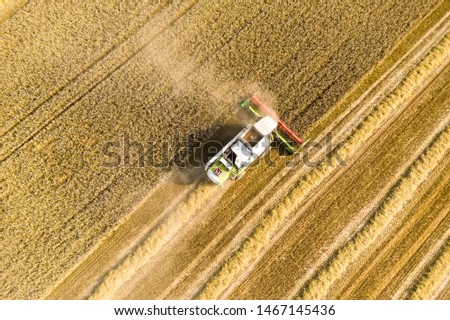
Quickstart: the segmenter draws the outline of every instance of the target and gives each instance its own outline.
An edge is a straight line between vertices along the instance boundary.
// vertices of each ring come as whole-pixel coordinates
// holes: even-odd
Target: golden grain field
[[[0,70],[1,142],[0,163],[2,228],[1,299],[450,299],[449,199],[450,51],[450,5],[448,1],[324,1],[316,2],[200,1],[156,1],[50,2],[13,0],[0,3]],[[271,166],[260,160],[242,179],[217,187],[206,182],[201,170],[179,167],[195,155],[193,137],[201,145],[212,139],[225,139],[232,127],[244,125],[238,102],[256,91],[273,106],[285,121],[302,135],[324,145],[332,134],[332,149],[310,149],[309,156],[317,165],[306,165],[272,150],[269,155]],[[131,157],[125,157],[125,141],[131,142]]]

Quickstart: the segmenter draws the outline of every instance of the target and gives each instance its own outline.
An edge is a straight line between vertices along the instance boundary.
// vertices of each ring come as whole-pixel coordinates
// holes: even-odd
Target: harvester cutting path
[[[286,123],[279,119],[275,112],[264,104],[254,95],[240,104],[242,107],[250,111],[259,120],[253,124],[249,124],[244,128],[213,157],[209,160],[205,166],[205,170],[209,179],[216,184],[220,185],[229,179],[238,179],[244,175],[246,169],[256,160],[265,154],[270,148],[271,142],[277,139],[293,156],[301,150],[303,142],[294,131],[289,128]]]

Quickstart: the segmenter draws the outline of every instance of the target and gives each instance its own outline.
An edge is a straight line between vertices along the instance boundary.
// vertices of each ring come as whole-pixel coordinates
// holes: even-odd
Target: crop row
[[[409,299],[433,299],[434,294],[441,287],[444,282],[445,285],[448,281],[448,278],[450,274],[450,245],[448,242],[441,254],[437,258],[431,267],[420,279],[414,291],[410,294]]]
[[[447,129],[439,135],[438,139],[433,142],[419,159],[415,161],[409,170],[407,175],[403,178],[389,196],[382,204],[365,226],[348,242],[342,247],[324,269],[319,272],[309,283],[300,295],[300,299],[325,299],[329,289],[338,278],[342,277],[349,266],[357,260],[361,253],[368,249],[385,230],[389,227],[390,223],[404,207],[413,197],[416,190],[427,178],[434,169],[442,160],[447,154],[450,141],[450,129]]]

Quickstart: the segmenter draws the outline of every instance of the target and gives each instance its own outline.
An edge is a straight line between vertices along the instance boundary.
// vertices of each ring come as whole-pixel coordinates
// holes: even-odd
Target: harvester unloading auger
[[[215,183],[220,185],[228,179],[237,179],[243,176],[245,169],[257,159],[269,151],[271,143],[274,139],[278,140],[293,156],[301,150],[303,142],[293,130],[289,129],[285,122],[279,119],[275,112],[268,107],[254,95],[240,104],[242,107],[248,110],[259,119],[256,123],[248,125],[228,143],[213,157],[209,160],[205,166],[205,170],[210,180]]]

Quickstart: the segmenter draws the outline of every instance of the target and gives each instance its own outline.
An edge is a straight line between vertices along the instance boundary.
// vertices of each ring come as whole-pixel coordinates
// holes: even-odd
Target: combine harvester
[[[254,124],[249,124],[227,144],[213,157],[209,160],[205,166],[205,170],[209,179],[216,184],[220,185],[229,179],[238,179],[244,175],[246,169],[256,160],[268,152],[272,141],[278,140],[293,156],[301,150],[303,142],[284,122],[279,119],[275,112],[265,105],[254,95],[240,104],[242,107],[252,112],[259,120]]]

